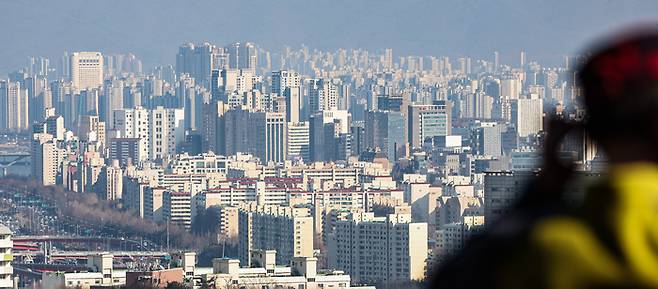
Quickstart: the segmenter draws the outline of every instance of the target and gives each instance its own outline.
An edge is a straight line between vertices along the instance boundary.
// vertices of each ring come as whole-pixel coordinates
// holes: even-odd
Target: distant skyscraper
[[[29,99],[26,90],[22,88],[20,82],[11,82],[13,81],[0,80],[0,131],[13,131],[15,132],[29,129]]]
[[[32,176],[41,184],[46,186],[55,185],[57,181],[58,170],[59,164],[64,155],[64,151],[59,149],[57,146],[57,142],[54,140],[52,135],[43,133],[37,133],[33,135],[31,147],[32,163]]]
[[[451,134],[451,107],[449,102],[442,101],[438,101],[433,105],[409,105],[408,110],[408,142],[413,147],[420,147],[426,138],[432,138],[436,136],[445,136]]]
[[[384,68],[388,70],[392,69],[393,67],[393,50],[389,48],[387,48],[386,50],[385,48],[384,59]]]
[[[272,73],[272,80],[271,93],[279,95],[284,97],[286,102],[286,117],[287,121],[296,123],[300,121],[301,95],[300,77],[298,73],[291,71],[281,70],[283,71],[276,71]]]
[[[255,45],[247,42],[243,44],[241,43],[235,43],[231,44],[224,49],[228,53],[229,63],[229,67],[235,69],[241,69],[255,71],[258,62],[257,55],[257,51]]]
[[[493,58],[494,71],[498,71],[500,63],[500,58],[499,53],[498,51],[494,51],[494,60]]]
[[[475,129],[475,139],[474,137],[476,151],[479,155],[483,155],[497,157],[501,156],[502,152],[502,133],[501,126],[496,123],[481,123],[479,127]]]
[[[285,114],[278,112],[255,112],[239,109],[228,110],[223,116],[222,121],[225,127],[217,129],[223,131],[225,136],[223,145],[227,155],[235,154],[239,152],[250,153],[260,158],[261,162],[266,163],[270,162],[280,163],[286,160],[287,149],[286,128]]]
[[[539,132],[543,129],[543,104],[542,99],[536,98],[522,98],[514,101],[512,105],[511,117],[513,122],[516,126],[519,137],[527,137],[535,134]]]
[[[350,132],[350,114],[346,111],[334,110],[332,111],[326,111],[318,112],[312,115],[309,122],[310,148],[310,157],[312,161],[325,161],[344,160],[346,157],[345,153],[346,147],[351,145]],[[349,149],[351,154],[351,146]]]
[[[336,87],[331,81],[323,79],[311,79],[309,82],[308,95],[310,107],[310,112],[313,113],[321,111],[337,110],[338,100],[338,92]]]
[[[78,91],[101,87],[103,84],[104,73],[103,75],[103,55],[99,52],[76,52],[71,55],[70,60],[70,75],[73,86]]]
[[[179,51],[176,57],[176,71],[178,75],[183,74],[187,74],[193,78],[198,85],[203,86],[207,88],[210,87],[211,81],[211,72],[215,67],[213,62],[216,58],[217,48],[211,44],[206,42],[195,46],[193,43],[187,43],[179,47]]]
[[[310,161],[309,150],[310,141],[309,138],[309,123],[305,122],[295,123],[289,122],[287,126],[287,134],[288,158],[300,157],[306,162]]]
[[[405,128],[404,117],[401,112],[389,111],[367,111],[365,118],[365,148],[378,148],[392,161],[396,161],[398,150],[404,146],[405,142]]]

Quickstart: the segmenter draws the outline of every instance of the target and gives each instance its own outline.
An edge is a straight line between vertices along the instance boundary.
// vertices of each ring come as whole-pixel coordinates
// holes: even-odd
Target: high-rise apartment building
[[[56,185],[59,170],[58,169],[65,153],[57,147],[57,141],[53,139],[52,135],[44,133],[35,133],[33,135],[31,152],[32,158],[32,176],[45,186]]]
[[[23,87],[22,89],[20,82],[16,82],[4,80],[0,80],[0,131],[6,131],[17,132],[29,129],[29,100],[27,92]]]
[[[288,263],[295,257],[313,257],[313,221],[308,208],[297,208],[270,206],[266,206],[257,208],[253,210],[241,210],[239,214],[238,238],[239,242],[239,258],[242,263],[251,264],[251,259],[250,252],[255,249],[268,250],[277,250],[276,262],[281,263]]]
[[[0,223],[0,288],[6,289],[10,288],[14,288],[13,271],[12,265],[11,265],[13,258],[12,252],[13,244],[11,237],[12,237],[12,233],[10,229]]]
[[[258,54],[257,49],[253,43],[246,42],[248,43],[234,43],[229,45],[225,47],[225,51],[228,55],[229,63],[230,68],[250,70],[255,72],[258,62]]]
[[[519,137],[527,137],[539,133],[543,128],[543,100],[532,95],[530,97],[517,99],[512,102],[511,113],[512,120],[516,127],[517,131]]]
[[[309,80],[308,93],[309,102],[310,108],[309,112],[312,114],[313,113],[321,111],[336,110],[338,109],[338,91],[336,85],[330,80],[319,78],[321,79],[313,79]]]
[[[192,223],[192,218],[191,195],[189,192],[179,192],[165,191],[163,197],[163,202],[162,206],[163,210],[163,219],[172,224],[179,225],[189,229]]]
[[[353,213],[334,223],[333,231],[328,239],[327,254],[329,258],[329,266],[344,270],[351,275],[354,281],[364,283],[389,282],[412,280],[421,280],[425,278],[427,256],[428,258],[428,236],[427,223],[412,223],[410,214],[392,214],[385,217],[375,217],[373,213]]]
[[[114,122],[113,129],[116,130],[121,138],[140,138],[142,143],[140,146],[140,156],[147,156],[151,160],[167,158],[175,154],[177,145],[184,141],[184,110],[159,107],[149,110],[140,107],[133,109],[114,110]]]
[[[70,59],[70,75],[73,87],[76,91],[87,90],[94,88],[98,88],[102,86],[104,77],[103,70],[103,55],[99,52],[76,52],[71,54]]]
[[[286,104],[286,114],[287,122],[300,122],[301,96],[301,92],[300,77],[298,73],[291,71],[282,70],[278,71],[272,72],[272,78],[271,93],[284,97]]]
[[[159,107],[156,108],[150,111],[149,120],[149,137],[150,141],[149,148],[150,149],[149,154],[151,160],[162,159],[167,159],[175,154],[176,152],[177,145],[183,141],[185,136],[184,131],[184,109],[174,109]]]
[[[484,217],[486,222],[490,223],[502,216],[506,214],[523,193],[526,186],[531,179],[535,174],[532,172],[492,172],[486,174],[484,178]]]

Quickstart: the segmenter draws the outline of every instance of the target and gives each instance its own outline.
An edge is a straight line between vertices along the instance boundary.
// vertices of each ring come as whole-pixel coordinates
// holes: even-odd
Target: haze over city
[[[427,1],[300,1],[174,1],[0,0],[2,36],[0,43],[0,289],[269,289],[600,288],[658,288],[658,210],[658,62],[658,2],[654,0],[622,1],[459,0]]]
[[[394,49],[398,54],[489,57],[494,50],[499,50],[504,61],[513,60],[522,48],[534,59],[553,65],[561,62],[564,55],[576,52],[591,40],[624,24],[654,19],[658,16],[658,3],[652,0],[624,1],[591,0],[577,1],[504,0],[496,1],[453,0],[441,1],[352,1],[348,0],[326,1],[267,1],[263,0],[245,1],[193,1],[183,4],[175,0],[153,1],[92,1],[2,0],[0,6],[5,13],[0,20],[1,27],[12,27],[4,35],[0,52],[0,75],[24,63],[27,56],[40,55],[58,57],[65,51],[102,51],[106,53],[133,53],[142,59],[147,70],[156,65],[173,64],[176,47],[182,43],[206,41],[217,43],[251,41],[273,52],[280,52],[284,45],[296,48],[303,44],[312,49],[333,50],[340,48],[365,48],[371,50]]]

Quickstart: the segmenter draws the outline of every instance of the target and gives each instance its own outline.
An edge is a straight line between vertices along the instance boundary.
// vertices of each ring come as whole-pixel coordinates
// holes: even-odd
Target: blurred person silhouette
[[[627,31],[596,46],[576,74],[583,93],[582,101],[587,112],[585,119],[579,123],[555,119],[550,122],[544,145],[544,160],[539,174],[509,214],[487,227],[485,233],[469,242],[463,251],[441,265],[430,277],[429,288],[658,288],[658,25]],[[593,185],[587,189],[582,203],[575,207],[567,205],[564,196],[565,186],[574,174],[574,165],[559,158],[559,148],[565,136],[570,133],[583,131],[589,134],[605,154],[608,164],[607,172]]]

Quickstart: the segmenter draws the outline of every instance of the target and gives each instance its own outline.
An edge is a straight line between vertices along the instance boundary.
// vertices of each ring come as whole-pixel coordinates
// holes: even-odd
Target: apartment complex
[[[388,282],[408,280],[421,280],[425,277],[428,252],[427,223],[413,223],[410,214],[392,214],[385,217],[375,217],[374,213],[350,213],[335,222],[333,230],[328,239],[328,261],[330,267],[345,270],[356,282],[373,283],[383,281]]]

